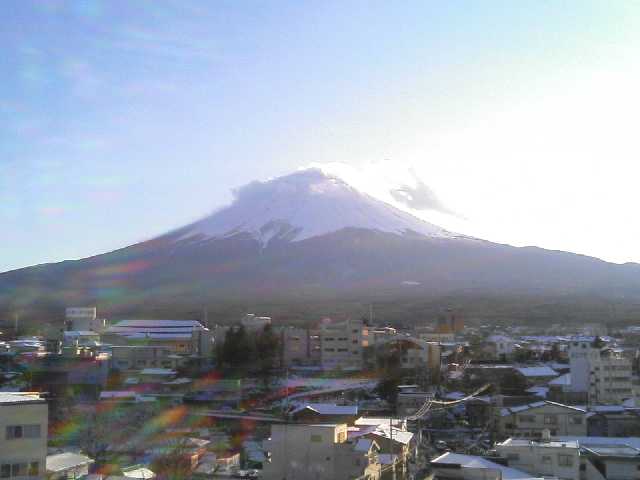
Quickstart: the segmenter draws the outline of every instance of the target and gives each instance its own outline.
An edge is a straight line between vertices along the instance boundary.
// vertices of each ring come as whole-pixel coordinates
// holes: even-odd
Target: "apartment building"
[[[550,431],[551,435],[587,435],[587,410],[548,401],[540,401],[529,404],[517,406],[497,408],[497,418],[496,425],[498,434],[504,437],[527,438],[541,438],[545,430]]]
[[[38,395],[0,392],[0,478],[7,479],[29,479],[44,478],[46,470],[48,413],[48,403]]]
[[[369,345],[369,331],[362,320],[350,320],[352,319],[341,322],[331,323],[323,323],[320,328],[321,366],[325,369],[346,369],[359,370],[363,368],[363,349]]]
[[[628,357],[622,349],[613,348],[598,337],[574,337],[569,344],[570,376],[571,383],[570,390],[574,392],[586,392],[590,404],[621,404],[624,400],[633,397],[632,366],[632,358]]]
[[[268,480],[280,480],[285,478],[289,480],[336,480],[358,478],[365,480],[377,480],[380,476],[380,465],[378,457],[379,447],[374,440],[362,438],[349,442],[347,424],[312,425],[302,424],[273,424],[271,428],[271,437],[263,442],[263,448],[268,454],[269,461],[264,463],[261,478]]]
[[[106,328],[106,320],[97,317],[97,307],[72,307],[66,308],[65,317],[65,322],[66,330],[73,331],[91,331],[99,333],[104,331]]]
[[[637,444],[637,439],[615,438],[569,437],[567,438],[548,438],[538,442],[519,439],[510,439],[496,445],[495,449],[501,457],[505,458],[509,466],[528,473],[532,475],[571,480],[637,480],[640,467],[640,451]]]
[[[510,438],[503,442],[496,444],[495,448],[499,455],[507,460],[509,466],[536,476],[580,480],[580,470],[581,462],[579,444],[575,441],[550,441],[538,442],[527,440]]]

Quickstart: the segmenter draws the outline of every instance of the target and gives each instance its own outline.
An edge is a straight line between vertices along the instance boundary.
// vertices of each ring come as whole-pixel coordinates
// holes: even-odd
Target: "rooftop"
[[[81,454],[69,452],[61,453],[60,454],[50,455],[46,457],[46,470],[49,472],[59,472],[79,466],[89,464],[95,462],[90,458]]]
[[[528,479],[536,478],[531,475],[516,469],[507,467],[478,456],[459,454],[448,452],[431,461],[432,466],[445,465],[458,466],[462,468],[485,469],[499,471],[501,475],[500,476],[503,480]]]
[[[46,403],[46,401],[37,394],[32,393],[12,392],[0,392],[0,405],[7,405],[27,403]]]

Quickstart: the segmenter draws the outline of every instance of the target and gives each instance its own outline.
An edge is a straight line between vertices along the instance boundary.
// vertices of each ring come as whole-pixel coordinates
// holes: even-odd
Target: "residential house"
[[[94,463],[94,460],[87,456],[78,453],[71,452],[70,451],[46,456],[46,475],[48,480],[57,480],[78,479],[89,474],[89,466]]]
[[[497,408],[497,416],[496,429],[498,434],[503,437],[530,438],[541,438],[544,430],[549,430],[552,435],[587,435],[587,411],[584,409],[548,401],[539,401],[530,404],[518,406]]]

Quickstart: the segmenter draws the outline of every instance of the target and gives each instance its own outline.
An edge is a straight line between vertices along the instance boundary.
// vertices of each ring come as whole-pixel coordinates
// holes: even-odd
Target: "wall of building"
[[[27,474],[19,478],[44,478],[46,466],[48,417],[48,408],[47,403],[43,400],[35,402],[10,404],[0,403],[0,475],[4,476],[8,465],[26,464]],[[8,427],[12,428],[17,426],[21,427],[22,438],[10,438]],[[29,468],[36,468],[35,462],[37,462],[38,475],[28,475]],[[27,426],[38,426],[39,432],[36,437],[32,428],[24,428]],[[10,477],[14,478],[13,472]]]

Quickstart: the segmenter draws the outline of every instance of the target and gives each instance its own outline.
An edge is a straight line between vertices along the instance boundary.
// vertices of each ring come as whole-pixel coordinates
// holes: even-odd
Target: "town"
[[[518,479],[551,478],[579,480],[637,479],[640,468],[640,386],[639,367],[640,327],[609,328],[600,324],[500,327],[465,318],[462,312],[445,308],[437,318],[417,320],[410,330],[374,318],[318,319],[303,327],[252,313],[222,326],[204,315],[202,320],[102,319],[96,307],[68,307],[56,329],[31,337],[20,331],[17,323],[5,322],[0,339],[0,478],[85,479],[89,480],[171,478],[350,479]]]

